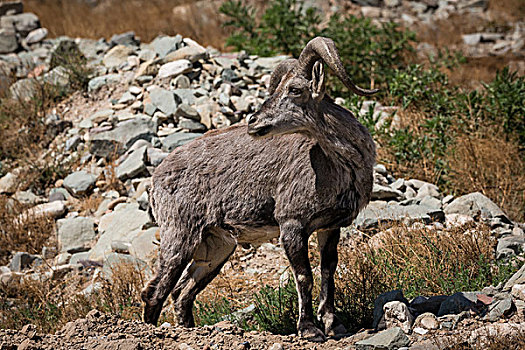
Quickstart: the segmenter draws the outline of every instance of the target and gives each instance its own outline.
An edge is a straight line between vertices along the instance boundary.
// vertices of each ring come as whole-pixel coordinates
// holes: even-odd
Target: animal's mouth
[[[248,129],[248,133],[250,136],[259,137],[264,136],[268,134],[271,128],[271,126],[267,125],[268,126],[264,126],[256,128],[250,128]]]

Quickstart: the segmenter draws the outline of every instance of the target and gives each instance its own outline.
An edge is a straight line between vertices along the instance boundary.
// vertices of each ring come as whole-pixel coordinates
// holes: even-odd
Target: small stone
[[[190,79],[185,75],[180,75],[175,78],[174,78],[170,84],[172,86],[176,88],[180,88],[185,89],[190,88],[191,84]]]
[[[123,254],[130,254],[130,251],[131,245],[129,242],[121,241],[115,241],[111,242],[111,248],[113,252]]]
[[[127,93],[126,91],[118,101],[119,104],[128,104],[134,101],[135,101],[135,96],[131,93],[128,91]]]
[[[268,350],[284,350],[284,348],[282,344],[278,343],[274,343]]]
[[[512,298],[508,297],[501,300],[494,301],[489,307],[488,314],[482,319],[493,322],[497,321],[503,317],[508,317],[512,313],[515,308]]]
[[[11,194],[15,192],[18,186],[18,177],[14,174],[10,172],[9,172],[0,179],[0,194]]]
[[[26,44],[34,44],[39,42],[43,40],[47,37],[49,31],[45,28],[39,28],[30,32],[27,36],[25,40]]]
[[[151,42],[150,46],[157,54],[159,58],[163,58],[172,51],[176,51],[179,47],[182,42],[182,36],[178,35],[174,37],[166,36],[161,36],[156,38]]]
[[[423,198],[427,196],[429,196],[437,198],[441,198],[441,195],[437,186],[430,184],[426,183],[419,188],[417,193],[416,198]]]
[[[133,53],[133,49],[127,46],[121,45],[117,45],[108,51],[105,55],[102,62],[108,69],[116,68],[127,62],[127,58]]]
[[[166,78],[176,76],[191,71],[193,67],[191,62],[187,60],[178,60],[171,62],[167,63],[161,66],[158,73],[158,78],[163,79],[161,78]]]
[[[384,312],[383,308],[386,303],[393,301],[400,301],[408,305],[408,300],[403,296],[403,292],[400,290],[395,290],[380,294],[376,299],[374,303],[374,310],[373,314],[374,318],[373,323],[373,328],[378,329],[380,321],[383,319]]]
[[[423,314],[422,314],[417,317],[414,323],[414,328],[418,327],[427,330],[434,330],[439,328],[439,322],[437,318],[433,313],[428,312]]]
[[[146,49],[144,49],[140,51],[138,55],[139,60],[144,62],[145,61],[153,61],[156,57],[156,52],[152,50]]]
[[[141,88],[137,86],[131,86],[128,90],[131,94],[136,96],[137,95],[141,94],[142,92],[142,88]]]
[[[378,185],[379,184],[374,183],[373,187],[372,196],[372,200],[393,200],[400,199],[404,197],[402,192],[394,189],[390,187]]]
[[[365,6],[361,7],[361,12],[364,17],[374,18],[378,18],[381,17],[381,8],[377,7],[369,6]]]
[[[83,171],[78,171],[71,174],[67,176],[64,180],[64,186],[72,195],[77,196],[88,194],[90,190],[94,187],[96,180],[96,176],[87,172],[82,170]]]
[[[202,124],[201,123],[191,119],[181,117],[179,120],[178,127],[182,129],[188,130],[190,132],[205,132],[206,130],[206,126]]]
[[[387,303],[383,306],[384,314],[384,320],[386,328],[399,327],[406,333],[410,332],[414,319],[407,306],[405,303],[398,301],[392,301]]]
[[[184,103],[180,104],[182,105],[179,105],[175,114],[176,116],[181,117],[188,118],[198,122],[200,121],[200,116],[196,109],[195,109],[188,105]]]

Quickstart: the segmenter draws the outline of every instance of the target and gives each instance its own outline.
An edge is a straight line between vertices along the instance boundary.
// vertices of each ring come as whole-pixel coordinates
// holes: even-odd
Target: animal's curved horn
[[[343,83],[346,87],[358,95],[363,96],[371,95],[379,91],[379,89],[364,89],[357,86],[351,81],[344,68],[339,54],[333,40],[323,37],[317,37],[308,42],[308,43],[300,54],[297,65],[297,68],[302,75],[311,80],[311,76],[312,70],[314,63],[321,58]]]
[[[296,67],[297,59],[290,58],[292,59],[287,59],[281,62],[274,70],[271,75],[268,91],[270,95],[274,93],[278,86],[283,76]]]

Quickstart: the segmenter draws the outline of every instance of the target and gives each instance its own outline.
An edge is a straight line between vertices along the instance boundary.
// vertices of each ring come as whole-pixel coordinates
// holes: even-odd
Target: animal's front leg
[[[312,296],[313,278],[310,263],[308,257],[308,235],[304,230],[301,224],[296,220],[290,220],[279,226],[281,233],[280,238],[291,266],[294,276],[299,299],[299,319],[297,325],[299,335],[310,339],[314,341],[322,341],[326,339],[323,333],[314,324],[313,319]]]
[[[334,282],[334,274],[337,268],[338,258],[337,246],[340,238],[340,229],[335,229],[331,230],[319,231],[317,233],[321,260],[321,281],[320,302],[318,312],[318,317],[323,323],[325,327],[325,334],[329,336],[348,333],[346,329],[335,315],[334,298],[335,287]]]

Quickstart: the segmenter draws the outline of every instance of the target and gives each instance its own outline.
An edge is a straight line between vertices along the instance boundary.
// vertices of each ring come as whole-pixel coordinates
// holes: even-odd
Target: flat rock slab
[[[360,341],[355,344],[356,349],[361,350],[373,350],[377,349],[386,350],[391,350],[398,349],[405,346],[408,346],[410,340],[400,327],[395,327],[381,332],[367,339]]]
[[[459,214],[468,215],[475,218],[478,215],[485,219],[499,218],[506,223],[512,223],[503,211],[493,202],[489,198],[478,192],[474,192],[457,198],[448,205],[445,209],[445,214]]]
[[[376,227],[380,224],[403,221],[408,221],[409,224],[413,222],[421,222],[428,223],[435,220],[439,221],[443,221],[445,217],[442,210],[421,205],[412,204],[410,205],[401,205],[395,202],[373,201],[359,214],[354,222],[354,225],[359,228],[364,229]]]
[[[144,146],[134,151],[127,157],[125,161],[116,168],[116,173],[118,178],[122,181],[139,176],[147,172],[145,161],[146,161],[146,156],[147,146]]]
[[[150,222],[149,215],[144,211],[140,210],[138,203],[123,203],[117,205],[114,211],[105,215],[100,218],[99,227],[100,238],[90,252],[89,259],[97,261],[102,261],[112,251],[111,244],[114,241],[122,241],[131,242],[136,235],[142,231],[142,227]]]
[[[109,158],[109,157],[122,154],[138,140],[143,139],[149,142],[156,134],[156,126],[153,120],[148,116],[137,116],[135,118],[118,123],[114,129],[112,130],[97,133],[91,136],[90,152],[95,155],[101,157]]]
[[[95,239],[96,235],[94,229],[94,222],[92,218],[84,217],[75,217],[58,220],[57,222],[58,232],[58,240],[59,248],[61,252],[75,253],[84,251],[89,249],[89,244]]]

